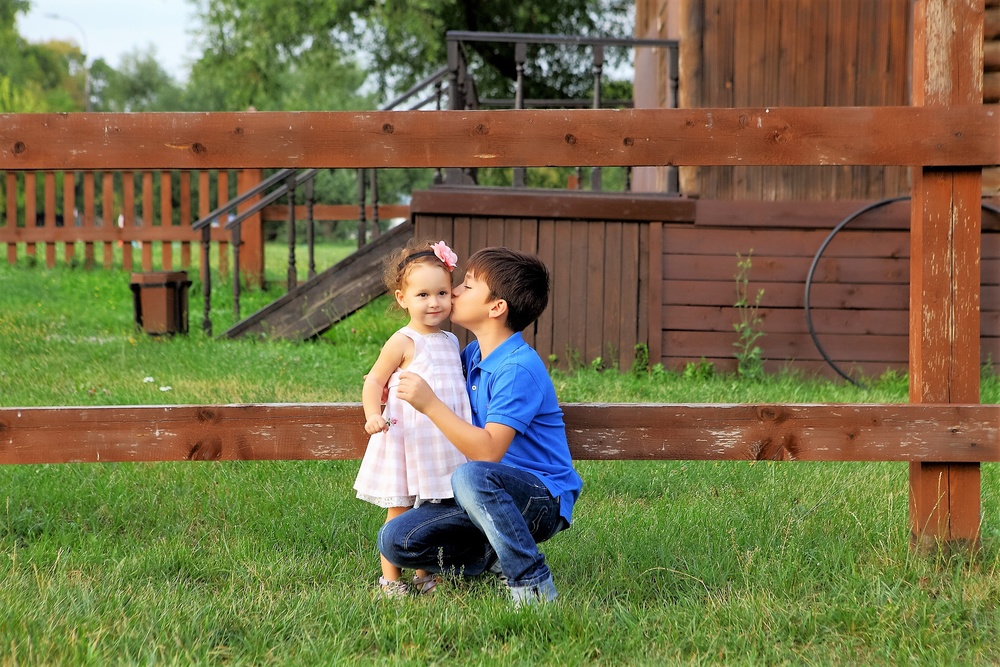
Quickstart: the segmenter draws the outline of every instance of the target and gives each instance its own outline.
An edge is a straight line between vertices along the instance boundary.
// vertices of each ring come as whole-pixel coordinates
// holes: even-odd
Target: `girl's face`
[[[429,333],[439,330],[441,324],[451,314],[451,276],[443,267],[425,263],[419,263],[410,268],[401,289],[396,290],[395,295],[398,304],[407,311],[410,317],[409,326],[420,333]]]

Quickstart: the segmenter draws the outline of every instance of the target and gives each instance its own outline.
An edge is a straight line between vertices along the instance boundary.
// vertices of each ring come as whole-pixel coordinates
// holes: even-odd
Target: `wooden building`
[[[736,275],[739,258],[750,258],[750,293],[760,293],[761,347],[767,370],[788,368],[831,375],[878,375],[888,369],[905,371],[908,362],[909,206],[905,200],[876,207],[877,203],[910,195],[910,168],[895,166],[725,166],[685,167],[636,167],[630,195],[590,193],[576,200],[562,194],[479,190],[416,195],[411,211],[419,233],[511,239],[514,233],[526,250],[539,251],[554,269],[553,305],[540,324],[540,333],[556,322],[556,334],[536,337],[541,352],[560,363],[602,361],[629,368],[636,344],[648,346],[651,361],[676,370],[705,359],[721,370],[735,370]],[[636,108],[758,108],[800,106],[906,106],[910,104],[913,20],[911,0],[636,0],[636,38],[677,39],[680,53],[674,73],[666,49],[636,49],[634,95]],[[1000,220],[989,197],[1000,189],[997,169],[985,169],[981,273],[981,359],[984,364],[1000,360]],[[1000,99],[1000,1],[986,0],[984,94],[987,104]],[[620,226],[642,241],[638,253],[614,256],[606,244]],[[679,80],[677,99],[671,99],[671,76]],[[679,194],[665,195],[672,178],[679,185]],[[544,235],[558,228],[551,252]],[[777,130],[772,139],[777,144],[790,139]],[[621,305],[610,306],[611,294],[620,294]],[[832,229],[852,218],[834,237]],[[605,321],[599,334],[593,320]],[[626,327],[618,319],[635,317]],[[720,131],[720,142],[733,135]]]

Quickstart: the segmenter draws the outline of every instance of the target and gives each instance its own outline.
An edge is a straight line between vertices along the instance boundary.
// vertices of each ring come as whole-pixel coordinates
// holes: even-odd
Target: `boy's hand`
[[[397,396],[401,399],[409,403],[419,412],[424,412],[437,397],[433,391],[423,378],[417,374],[409,372],[403,372],[400,376],[400,380],[397,389]]]

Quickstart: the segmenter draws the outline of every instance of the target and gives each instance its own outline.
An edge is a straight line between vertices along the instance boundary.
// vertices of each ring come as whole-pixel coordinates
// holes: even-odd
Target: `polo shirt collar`
[[[523,337],[521,332],[515,332],[487,356],[484,361],[481,357],[481,348],[478,352],[480,359],[477,365],[479,369],[490,373],[495,372],[500,365],[511,353],[524,344]]]

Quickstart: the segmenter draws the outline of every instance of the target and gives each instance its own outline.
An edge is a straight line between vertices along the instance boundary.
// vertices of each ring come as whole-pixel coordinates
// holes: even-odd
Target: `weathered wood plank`
[[[666,404],[652,405],[563,404],[567,433],[574,458],[585,460],[781,460],[842,461],[1000,461],[1000,405],[779,405],[775,404],[701,405]],[[359,403],[291,404],[0,408],[0,464],[103,462],[357,459],[363,455],[368,438],[363,429],[363,412]]]
[[[354,112],[281,112],[6,114],[0,115],[0,169],[172,169],[318,167],[362,168],[369,167],[651,166],[666,165],[896,165],[977,166],[1000,163],[1000,113],[990,107],[971,105],[951,107],[806,107],[682,109]]]

